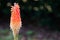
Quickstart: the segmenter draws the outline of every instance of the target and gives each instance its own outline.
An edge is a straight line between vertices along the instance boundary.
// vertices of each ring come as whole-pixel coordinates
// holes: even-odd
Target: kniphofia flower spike
[[[19,32],[19,31],[21,27],[22,23],[21,22],[20,9],[18,8],[20,8],[18,4],[19,3],[14,3],[14,7],[13,5],[11,9],[11,14],[10,23],[10,27],[13,33],[14,39],[14,40],[18,40],[17,34],[18,36]]]

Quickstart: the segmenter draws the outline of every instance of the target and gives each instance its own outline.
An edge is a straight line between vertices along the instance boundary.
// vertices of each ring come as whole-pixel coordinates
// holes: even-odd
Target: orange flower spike
[[[11,9],[11,13],[10,26],[11,30],[13,31],[14,39],[15,40],[19,40],[17,39],[16,39],[16,35],[18,35],[21,25],[21,22],[20,11],[18,3],[14,3],[14,7],[13,5]]]

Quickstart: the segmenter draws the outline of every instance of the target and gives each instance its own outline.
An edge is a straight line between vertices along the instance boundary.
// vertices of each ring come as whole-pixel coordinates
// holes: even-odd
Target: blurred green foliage
[[[13,40],[13,36],[12,32],[8,29],[0,29],[0,40]],[[32,33],[33,34],[34,33],[30,30],[29,29],[26,33],[26,35],[31,39],[30,37]],[[19,40],[25,35],[20,34],[19,36]]]
[[[38,0],[39,1],[29,0],[27,2],[24,2],[22,0],[0,0],[0,13],[1,15],[0,16],[2,16],[1,18],[2,18],[2,21],[4,19],[4,21],[7,20],[8,18],[10,18],[10,8],[12,8],[10,6],[13,5],[14,2],[16,2],[19,3],[19,5],[22,7],[20,9],[21,9],[21,17],[22,17],[22,20],[24,24],[24,22],[28,24],[33,24],[33,25],[37,25],[36,27],[33,28],[38,28],[38,24],[40,28],[42,26],[42,27],[48,26],[49,28],[51,28],[52,30],[57,29],[60,30],[60,0]],[[0,30],[0,40],[13,40],[13,36],[12,36],[12,33],[10,33],[10,31],[8,29],[5,30],[4,29]],[[30,31],[30,30],[26,34],[30,35],[33,34],[33,31]],[[22,35],[18,37],[22,37]],[[7,3],[10,3],[10,4]],[[10,4],[12,4],[10,5]],[[8,4],[8,5],[7,4]]]
[[[28,35],[32,35],[33,33],[33,31],[30,31],[30,30],[25,33]]]

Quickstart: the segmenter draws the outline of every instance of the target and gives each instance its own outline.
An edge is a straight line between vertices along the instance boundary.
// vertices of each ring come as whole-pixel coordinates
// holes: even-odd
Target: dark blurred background
[[[11,10],[11,5],[13,5],[16,2],[19,3],[20,6],[20,10],[21,10],[21,18],[22,18],[22,27],[20,31],[21,36],[20,39],[22,39],[22,40],[27,40],[27,39],[24,39],[26,37],[27,38],[27,36],[29,36],[28,38],[32,39],[34,37],[30,38],[31,35],[36,35],[37,34],[38,35],[38,34],[41,35],[39,37],[43,35],[43,36],[49,34],[49,35],[53,35],[55,33],[56,36],[56,39],[55,39],[55,36],[54,36],[54,39],[52,39],[52,40],[57,40],[57,39],[60,40],[59,38],[57,38],[58,35],[57,34],[59,34],[60,35],[60,0],[0,0],[0,40],[12,40],[13,38],[12,38],[12,33],[10,34],[11,30],[10,30],[9,23],[10,23],[10,16],[11,16],[10,10]],[[44,37],[42,37],[42,39],[36,39],[36,40],[43,40],[43,39],[45,40]],[[49,36],[49,38],[47,38],[48,36],[46,38],[47,40],[51,40],[49,39],[50,38],[50,36]],[[23,35],[25,36],[23,37]],[[51,38],[53,38],[52,36]],[[42,33],[42,34],[39,33]],[[26,33],[24,34],[24,33]],[[44,33],[46,33],[44,34]],[[8,38],[8,37],[10,37]],[[34,36],[35,37],[35,36]],[[59,36],[60,37],[60,36]],[[29,39],[28,39],[29,40]],[[34,40],[35,40],[35,39]]]

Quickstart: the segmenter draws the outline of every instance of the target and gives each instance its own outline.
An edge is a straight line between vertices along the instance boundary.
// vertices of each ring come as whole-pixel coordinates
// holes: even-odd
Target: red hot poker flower
[[[11,16],[10,23],[10,27],[13,32],[13,36],[14,35],[18,34],[21,26],[21,19],[19,6],[17,3],[14,3],[14,6],[12,6],[11,11]]]

